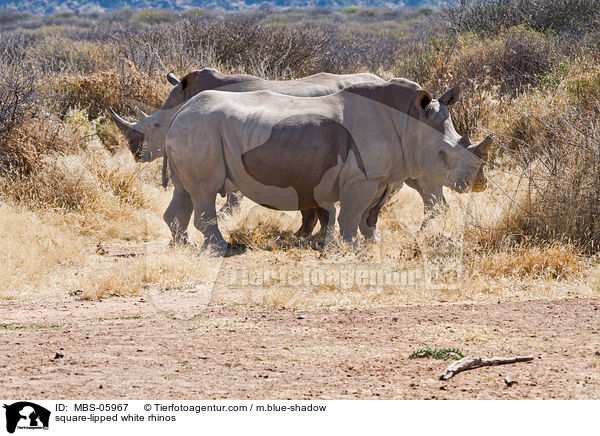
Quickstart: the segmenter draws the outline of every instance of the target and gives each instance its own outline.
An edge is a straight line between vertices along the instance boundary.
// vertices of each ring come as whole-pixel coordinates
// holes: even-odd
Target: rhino
[[[164,157],[174,188],[173,197],[164,215],[174,240],[187,238],[186,230],[193,211],[195,227],[204,235],[204,246],[213,245],[226,251],[230,248],[218,228],[214,197],[238,190],[256,203],[277,210],[327,209],[339,201],[341,210],[337,219],[342,239],[353,241],[359,230],[367,239],[376,236],[376,215],[390,190],[408,180],[424,177],[436,186],[446,186],[458,192],[483,191],[487,183],[484,168],[492,141],[490,135],[477,145],[471,145],[467,135],[461,137],[454,128],[448,107],[459,99],[460,88],[456,86],[435,100],[416,83],[403,78],[350,85],[332,94],[311,98],[285,95],[266,90],[238,93],[207,90],[189,99],[172,119],[166,135]]]
[[[124,120],[109,108],[112,117],[129,142],[129,148],[135,159],[141,162],[149,162],[163,155],[166,131],[173,116],[189,99],[203,91],[213,89],[232,92],[245,92],[259,90],[269,90],[287,95],[313,97],[331,94],[350,84],[372,82],[384,82],[384,80],[375,75],[367,73],[340,75],[321,73],[300,79],[287,81],[270,81],[246,74],[224,75],[214,69],[206,68],[188,73],[180,82],[171,71],[167,76],[168,81],[175,86],[164,104],[153,115],[149,116],[140,111],[138,123],[131,123]],[[442,187],[424,177],[417,179],[407,179],[405,184],[418,191],[423,200],[426,220],[431,216],[438,205],[445,205]],[[325,234],[328,225],[333,223],[335,215],[335,208],[331,207],[326,210],[315,210],[307,209],[302,212],[302,225],[296,235],[307,236],[311,234],[318,220],[321,226],[320,235]],[[239,200],[237,195],[228,193],[226,203],[221,210],[229,211],[236,207]]]
[[[171,72],[167,76],[168,81],[175,86],[162,106],[150,117],[143,112],[139,112],[139,120],[136,124],[125,121],[109,107],[109,112],[119,128],[129,140],[129,148],[135,159],[140,162],[149,162],[163,155],[166,132],[173,116],[189,99],[205,90],[217,90],[231,92],[245,92],[261,90],[267,90],[287,95],[302,97],[311,97],[327,95],[340,90],[349,85],[364,82],[382,82],[384,80],[373,74],[364,73],[341,75],[326,73],[320,73],[300,79],[285,81],[272,81],[245,74],[225,75],[212,68],[207,68],[186,74],[180,82]]]

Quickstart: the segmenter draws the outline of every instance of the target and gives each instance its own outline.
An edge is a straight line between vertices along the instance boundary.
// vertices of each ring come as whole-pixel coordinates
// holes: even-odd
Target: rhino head
[[[419,145],[421,152],[418,158],[421,170],[429,178],[458,192],[480,192],[486,189],[487,185],[484,169],[493,141],[491,134],[478,144],[472,145],[468,133],[461,137],[455,130],[448,108],[460,99],[460,86],[457,85],[435,100],[425,91],[418,89],[411,118],[407,121],[413,125],[408,127],[406,131],[410,132],[410,140]]]
[[[114,111],[112,107],[109,107],[109,112],[119,129],[128,140],[128,147],[136,160],[140,161],[141,159],[142,150],[145,136],[139,123],[128,122],[122,118]],[[139,114],[141,119],[143,112]]]
[[[170,124],[171,119],[185,100],[185,97],[181,95],[186,84],[179,81],[172,72],[167,75],[167,80],[175,86],[166,102],[156,112],[151,115],[147,115],[143,112],[139,113],[137,122],[128,122],[121,117],[109,106],[109,113],[120,130],[128,140],[129,148],[135,159],[140,162],[149,162],[163,155],[163,149],[167,131]]]

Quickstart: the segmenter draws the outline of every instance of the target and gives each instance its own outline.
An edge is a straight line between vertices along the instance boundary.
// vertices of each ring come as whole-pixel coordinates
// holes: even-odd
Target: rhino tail
[[[168,159],[167,155],[166,150],[164,150],[163,155],[162,177],[162,186],[165,190],[167,188],[169,180],[168,169]]]

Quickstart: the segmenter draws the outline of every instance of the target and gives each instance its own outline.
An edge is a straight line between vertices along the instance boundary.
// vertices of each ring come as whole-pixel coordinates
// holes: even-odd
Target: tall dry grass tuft
[[[2,201],[0,205],[0,226],[2,233],[0,240],[0,299],[21,298],[31,296],[38,299],[42,289],[58,287],[59,293],[64,294],[65,289],[60,287],[65,281],[66,270],[72,274],[71,268],[82,266],[85,258],[87,241],[58,219],[50,215],[42,216],[22,206],[10,204]]]

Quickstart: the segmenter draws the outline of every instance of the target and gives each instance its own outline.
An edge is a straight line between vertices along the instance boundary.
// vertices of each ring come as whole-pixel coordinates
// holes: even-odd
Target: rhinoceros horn
[[[172,71],[167,74],[167,79],[172,85],[177,86],[180,82],[175,76]]]
[[[490,149],[493,142],[493,135],[488,135],[482,142],[475,146],[467,147],[472,152],[478,157],[483,160],[487,160]]]
[[[135,128],[135,123],[128,122],[123,119],[118,115],[115,112],[110,106],[109,111],[113,119],[123,134],[127,137],[131,139],[138,136],[139,132]]]

